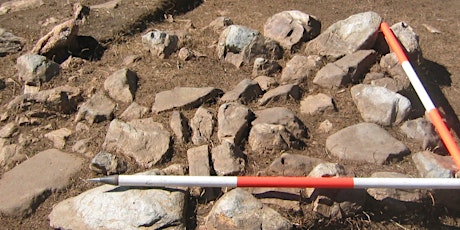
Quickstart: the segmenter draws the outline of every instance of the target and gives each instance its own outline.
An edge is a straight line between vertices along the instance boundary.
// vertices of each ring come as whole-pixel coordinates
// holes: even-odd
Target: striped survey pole
[[[380,30],[384,35],[387,42],[391,49],[396,55],[411,83],[422,103],[431,121],[438,133],[440,137],[454,161],[458,169],[460,169],[460,149],[442,118],[438,110],[434,105],[431,99],[417,75],[409,61],[407,56],[398,40],[389,26],[387,22],[382,22],[380,26]]]
[[[384,188],[407,189],[460,189],[460,179],[452,178],[363,178],[341,177],[312,177],[258,176],[171,176],[149,175],[114,175],[105,177],[89,179],[89,181],[121,186],[146,187],[272,187],[295,188],[324,188],[347,189]]]

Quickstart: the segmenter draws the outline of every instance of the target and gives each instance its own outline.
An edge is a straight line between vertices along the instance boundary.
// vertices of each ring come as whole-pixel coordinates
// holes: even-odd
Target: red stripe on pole
[[[452,157],[459,170],[460,168],[460,149],[457,144],[446,125],[437,109],[431,109],[433,110],[427,112],[429,116],[431,121],[436,129],[448,151]]]
[[[320,178],[306,177],[263,177],[247,176],[242,177],[237,177],[237,187],[277,187],[300,188],[354,188],[354,183],[353,178],[343,177],[345,178],[330,178],[324,177]]]
[[[386,40],[392,51],[396,54],[398,59],[401,64],[405,61],[408,61],[408,58],[398,40],[389,26],[387,22],[382,22],[380,26],[380,29],[384,35]]]

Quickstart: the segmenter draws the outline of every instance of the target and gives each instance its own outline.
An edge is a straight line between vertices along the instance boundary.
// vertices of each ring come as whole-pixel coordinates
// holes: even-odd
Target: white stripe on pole
[[[435,107],[432,101],[423,85],[417,75],[409,61],[405,61],[401,64],[412,85],[420,99],[425,108],[426,111],[428,112],[433,109],[435,109]]]
[[[412,189],[460,189],[460,179],[454,178],[354,178],[354,188],[389,188]]]
[[[237,187],[237,177],[233,176],[218,177],[216,176],[162,176],[140,175],[120,175],[118,179],[118,184],[121,186],[156,186],[189,187]]]

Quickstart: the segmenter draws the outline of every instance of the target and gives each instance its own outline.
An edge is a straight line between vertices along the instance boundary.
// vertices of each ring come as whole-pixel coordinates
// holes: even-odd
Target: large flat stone
[[[211,87],[198,88],[188,87],[177,87],[172,90],[164,91],[156,94],[155,98],[155,102],[152,108],[152,112],[157,113],[174,109],[190,109],[198,107],[205,102],[212,100],[216,100],[218,96],[222,94],[221,90]]]
[[[345,128],[328,137],[326,141],[326,146],[327,150],[340,159],[344,159],[365,162],[380,164],[388,163],[393,158],[401,157],[409,152],[409,149],[401,142],[393,137],[385,130],[379,126],[373,123],[361,123]]]
[[[54,149],[50,149],[38,153],[28,160],[17,166],[3,175],[0,181],[0,212],[7,215],[18,216],[23,216],[31,213],[49,196],[56,191],[65,188],[69,183],[74,174],[81,170],[83,166],[83,159],[67,153]]]

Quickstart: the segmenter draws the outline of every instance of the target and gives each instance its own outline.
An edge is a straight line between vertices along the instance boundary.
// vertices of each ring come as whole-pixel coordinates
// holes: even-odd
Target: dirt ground
[[[188,1],[187,5],[173,6],[166,1],[122,0],[118,9],[91,11],[89,21],[81,30],[79,35],[95,38],[100,44],[98,52],[88,54],[74,62],[58,76],[42,85],[40,89],[48,89],[67,84],[83,88],[85,98],[100,89],[105,79],[113,72],[124,67],[123,60],[129,55],[138,55],[140,59],[128,67],[139,75],[140,79],[135,101],[143,106],[152,107],[155,93],[179,86],[190,86],[197,87],[212,86],[227,91],[231,89],[242,79],[251,77],[252,68],[245,66],[239,69],[216,58],[216,43],[219,35],[209,30],[201,30],[218,16],[228,16],[235,23],[263,31],[263,25],[268,17],[283,10],[299,10],[317,17],[322,23],[323,30],[335,22],[356,13],[367,11],[375,11],[391,24],[405,20],[420,37],[420,43],[425,61],[418,70],[436,105],[440,108],[455,135],[460,137],[460,100],[456,100],[460,95],[460,65],[458,61],[460,26],[458,19],[460,0],[435,1],[431,0],[407,1],[383,0],[350,1],[324,0],[249,1],[207,0],[202,2]],[[365,207],[364,212],[343,220],[331,220],[323,218],[312,212],[308,201],[302,202],[302,211],[278,210],[300,229],[452,229],[460,227],[460,213],[446,209],[428,196],[426,201],[412,206],[408,212],[397,214],[386,211],[376,202],[371,202]],[[342,161],[328,154],[324,148],[327,135],[315,131],[321,122],[328,119],[335,125],[331,133],[361,121],[359,114],[351,99],[348,87],[343,90],[324,90],[313,85],[310,78],[304,95],[321,92],[327,93],[335,99],[338,112],[309,117],[299,114],[299,102],[273,104],[287,107],[295,111],[309,129],[310,137],[305,150],[294,150],[289,152],[304,154],[343,164],[350,174],[365,177],[376,171],[392,171],[405,173],[417,177],[417,172],[409,155],[399,162],[381,166]],[[59,23],[72,16],[72,6],[76,1],[44,0],[45,4],[35,9],[15,12],[0,16],[0,26],[27,40],[25,48],[19,53],[0,58],[0,77],[7,82],[7,87],[0,91],[0,113],[5,112],[5,105],[13,98],[23,92],[23,84],[17,80],[15,67],[16,58],[30,50],[38,39],[49,31],[55,24],[43,25],[53,16]],[[65,199],[79,194],[95,186],[87,183],[85,179],[98,176],[86,167],[67,188],[48,197],[32,215],[22,219],[0,216],[0,229],[49,229],[49,222],[47,218],[54,205]],[[165,60],[153,57],[142,47],[141,36],[151,29],[178,30],[188,30],[192,38],[186,45],[206,56],[186,62],[178,59],[176,54]],[[109,121],[91,125],[90,131],[76,133],[71,136],[64,150],[71,153],[71,146],[79,139],[92,138],[91,150],[94,154],[100,151]],[[50,130],[39,129],[35,126],[20,126],[20,132],[36,136],[40,139],[25,150],[28,157],[52,147],[52,143],[42,136]],[[248,159],[247,175],[253,175],[267,167],[278,155],[260,155],[245,148]],[[64,128],[75,129],[74,114],[58,114],[40,121],[39,127]],[[190,229],[201,224],[211,205],[192,200],[189,210]],[[171,160],[157,166],[161,168],[174,163],[186,163],[186,151],[192,144],[175,144]],[[395,128],[388,128],[390,133],[408,145],[412,153],[422,150],[420,145],[406,138]],[[148,114],[167,127],[170,113]],[[136,165],[131,159],[126,159],[129,163],[128,174],[146,170]],[[82,4],[89,6],[105,2],[104,0],[81,0]],[[119,103],[114,117],[119,116],[129,104]],[[422,24],[428,24],[440,30],[440,34],[430,33]],[[283,67],[293,54],[287,53],[280,63]],[[184,111],[185,116],[191,118],[195,111]],[[250,106],[254,111],[260,107],[253,102]],[[168,20],[161,20],[164,15],[174,15]],[[1,125],[15,119],[13,115]],[[219,105],[213,105],[216,112]],[[110,20],[100,20],[109,16]],[[8,81],[9,77],[17,81]],[[91,158],[87,156],[88,165]],[[5,172],[1,169],[0,176]]]

